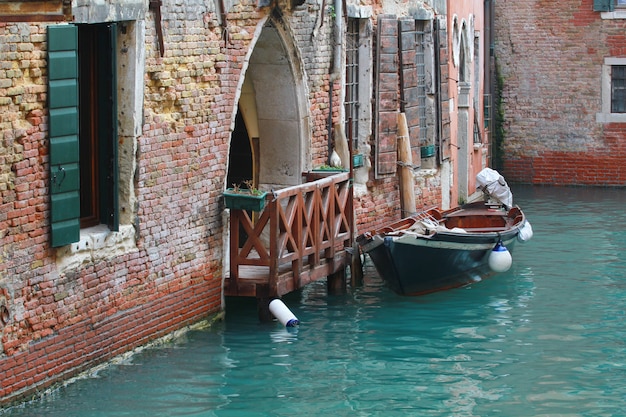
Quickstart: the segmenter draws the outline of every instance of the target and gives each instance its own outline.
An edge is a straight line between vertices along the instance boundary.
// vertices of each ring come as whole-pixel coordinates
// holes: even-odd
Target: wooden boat
[[[486,199],[444,211],[434,208],[397,221],[382,228],[358,236],[357,241],[363,252],[368,254],[381,277],[392,290],[401,295],[418,295],[458,287],[479,281],[497,272],[507,271],[511,264],[510,252],[517,240],[524,241],[532,238],[532,229],[521,209],[517,206],[511,207],[499,200],[512,201],[507,194],[508,187],[502,178],[505,189],[497,185],[495,192],[487,190]],[[505,198],[493,199],[494,194]]]

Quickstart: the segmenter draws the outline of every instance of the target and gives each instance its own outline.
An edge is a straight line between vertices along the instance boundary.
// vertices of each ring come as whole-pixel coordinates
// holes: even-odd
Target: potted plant
[[[228,208],[233,209],[253,211],[262,211],[265,206],[267,192],[261,191],[254,187],[251,180],[243,182],[244,187],[240,184],[233,184],[233,188],[227,188],[224,193],[225,205]]]
[[[347,172],[347,170],[342,168],[328,165],[323,165],[304,173],[306,177],[306,181],[309,182],[315,181],[333,175],[344,172]]]

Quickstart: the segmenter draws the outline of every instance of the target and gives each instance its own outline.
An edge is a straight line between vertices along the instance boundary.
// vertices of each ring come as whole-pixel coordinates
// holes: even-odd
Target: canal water
[[[344,295],[327,295],[324,283],[316,283],[283,299],[302,323],[296,330],[289,331],[277,323],[259,324],[254,300],[227,299],[226,320],[209,329],[194,330],[160,348],[152,348],[58,390],[37,401],[0,413],[7,416],[81,417],[153,416],[508,416],[624,416],[626,410],[626,190],[540,187],[514,187],[514,197],[533,224],[534,239],[515,248],[511,271],[464,288],[414,298],[397,296],[384,287],[370,264],[366,264],[365,285]]]

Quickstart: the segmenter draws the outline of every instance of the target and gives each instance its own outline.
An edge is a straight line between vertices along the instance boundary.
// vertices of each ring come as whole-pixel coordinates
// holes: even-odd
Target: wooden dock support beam
[[[270,298],[269,291],[269,285],[265,284],[256,284],[256,290],[257,308],[259,320],[262,323],[267,323],[272,321],[273,317],[269,309]]]
[[[340,268],[339,270],[332,274],[327,277],[327,290],[329,294],[345,294],[347,289],[346,286],[346,268]]]
[[[360,249],[358,244],[355,240],[353,243],[352,249],[349,253],[350,259],[350,272],[351,284],[352,288],[360,287],[363,283],[363,266],[361,258]]]

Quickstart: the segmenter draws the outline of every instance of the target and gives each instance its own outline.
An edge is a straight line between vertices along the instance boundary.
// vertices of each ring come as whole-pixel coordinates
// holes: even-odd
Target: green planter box
[[[227,208],[234,209],[261,212],[265,206],[267,192],[263,192],[260,194],[253,194],[243,191],[245,192],[240,191],[236,192],[232,189],[228,188],[224,193],[225,205]]]
[[[353,156],[353,167],[355,168],[362,167],[364,164],[363,154],[356,154],[354,155]]]
[[[425,146],[421,146],[420,150],[421,154],[421,158],[425,158],[432,157],[435,155],[435,146],[433,145],[429,145]]]

